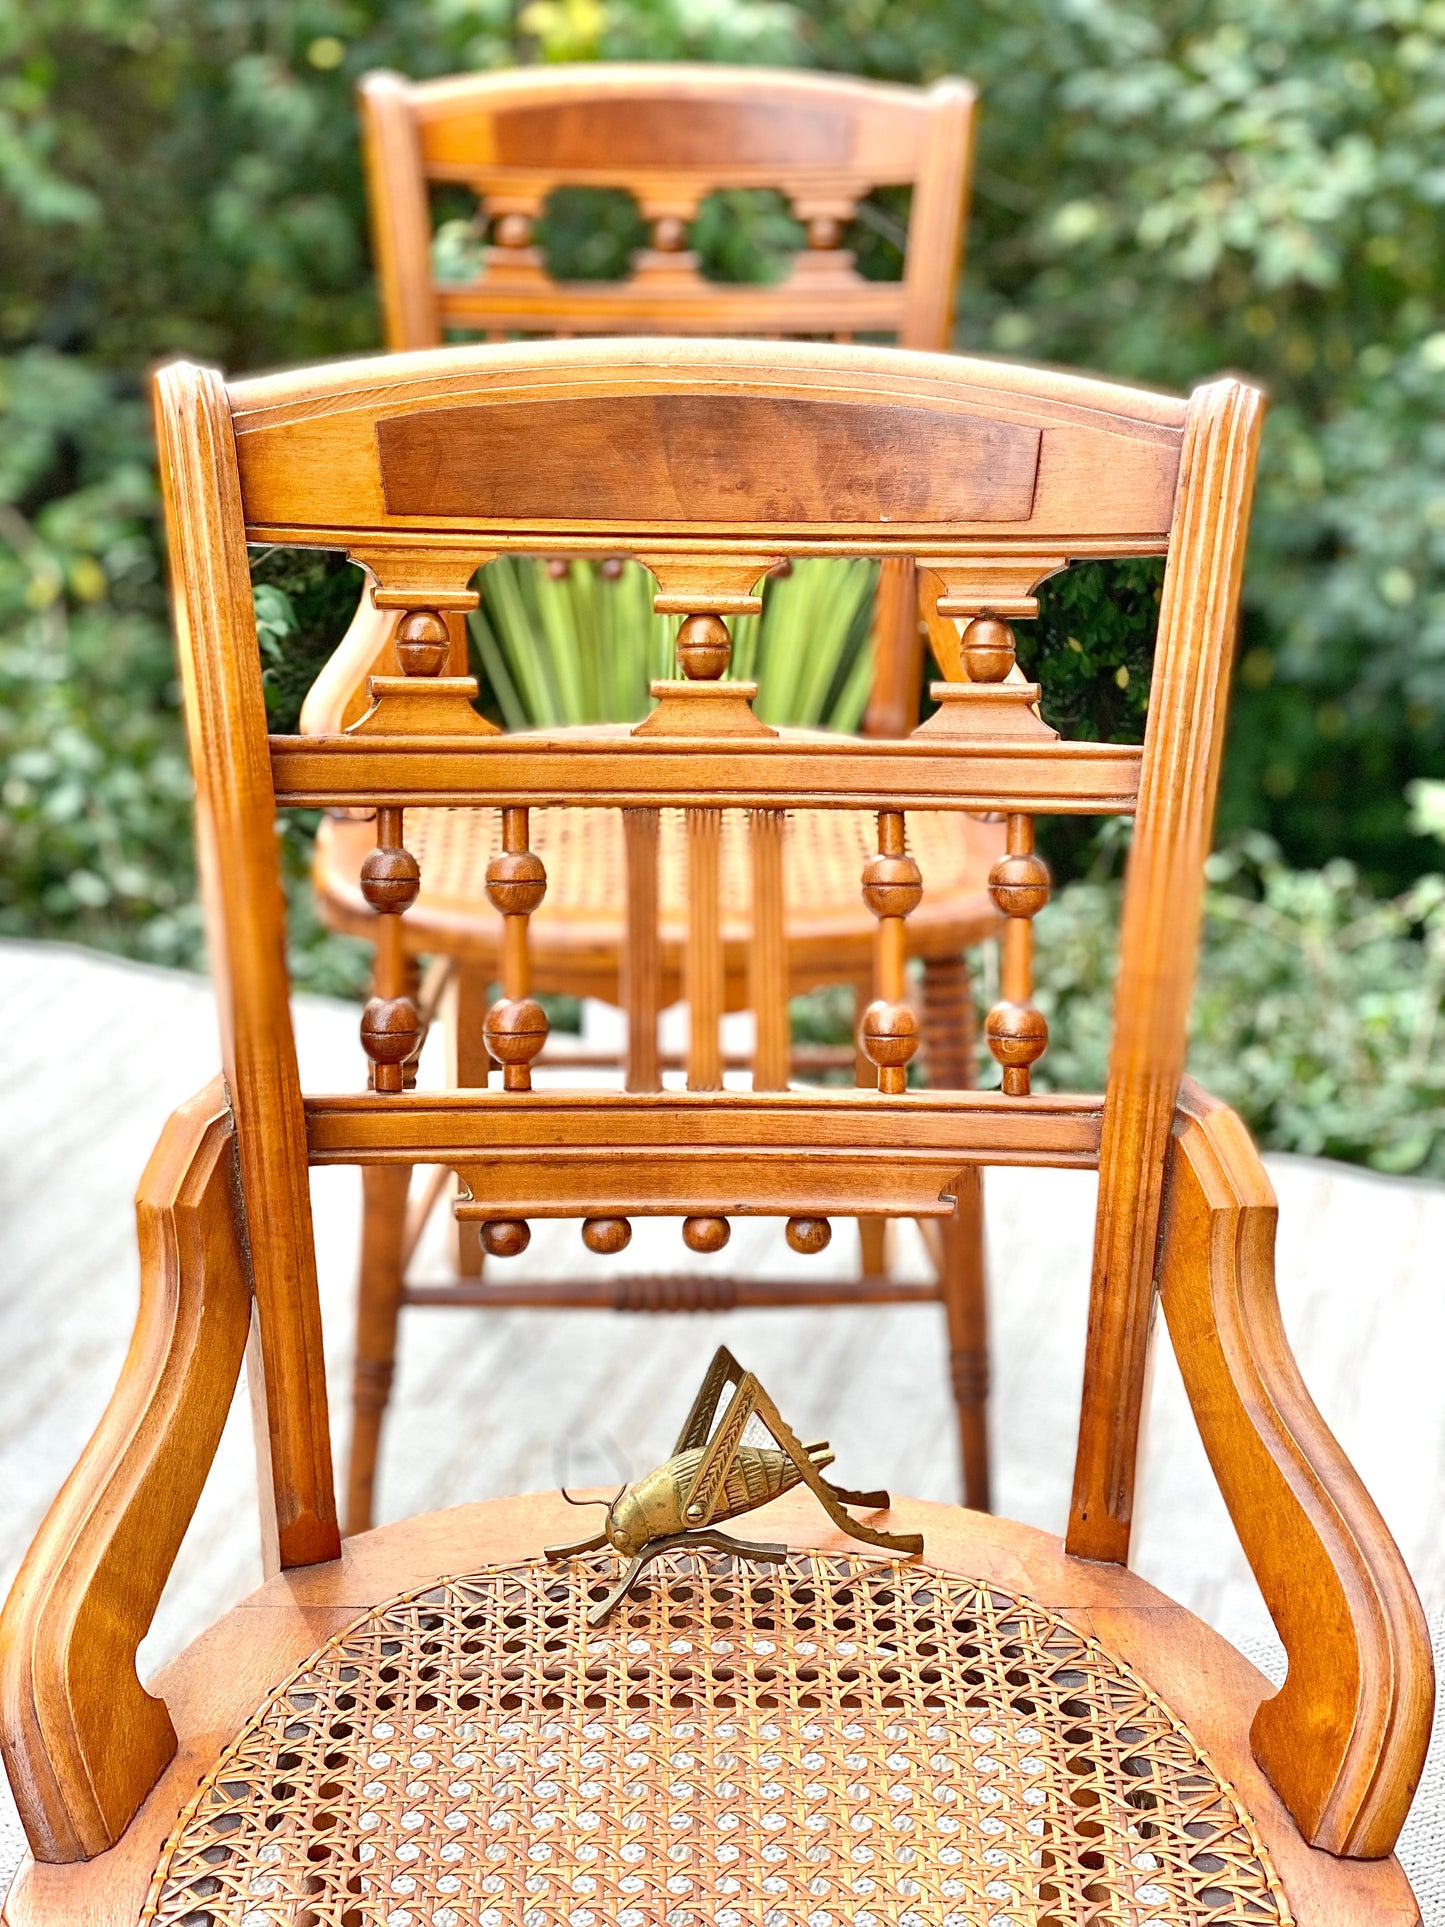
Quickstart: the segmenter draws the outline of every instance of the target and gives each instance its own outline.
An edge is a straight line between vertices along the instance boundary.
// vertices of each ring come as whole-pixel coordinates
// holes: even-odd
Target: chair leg
[[[944,1222],[939,1285],[945,1308],[950,1354],[950,1373],[957,1408],[965,1505],[977,1510],[990,1510],[990,1475],[988,1425],[989,1362],[982,1172],[971,1166],[960,1174],[954,1217]],[[929,1081],[936,1088],[972,1088],[978,1026],[967,968],[962,955],[925,960],[923,974],[923,1032]]]
[[[348,1468],[345,1534],[367,1531],[373,1523],[373,1496],[382,1424],[391,1392],[403,1278],[402,1253],[405,1239],[410,1167],[386,1165],[363,1168],[363,1213],[353,1389],[353,1423]]]

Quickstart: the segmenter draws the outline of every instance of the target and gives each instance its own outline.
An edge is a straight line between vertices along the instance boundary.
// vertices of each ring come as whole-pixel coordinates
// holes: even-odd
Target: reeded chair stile
[[[34,1854],[7,1903],[6,1922],[183,1922],[522,1921],[950,1921],[1416,1927],[1419,1912],[1391,1851],[1422,1764],[1434,1691],[1424,1620],[1399,1552],[1298,1379],[1273,1297],[1273,1194],[1240,1120],[1183,1079],[1185,1033],[1260,410],[1256,391],[1224,379],[1183,400],[1067,375],[878,349],[611,342],[447,351],[235,383],[181,364],[158,378],[161,435],[207,903],[223,1023],[224,1080],[174,1118],[141,1186],[143,1294],[137,1337],[111,1408],[41,1531],[5,1608],[0,1739]],[[603,1544],[547,1563],[579,1521],[560,1493],[488,1502],[340,1541],[331,1479],[307,1167],[434,1163],[459,1173],[469,1216],[506,1239],[539,1217],[615,1229],[643,1214],[692,1219],[704,1249],[739,1215],[791,1219],[804,1243],[834,1214],[950,1215],[962,1173],[989,1163],[1098,1168],[1100,1196],[1074,1497],[1066,1540],[973,1512],[831,1487],[780,1411],[724,1356],[660,1474],[609,1506]],[[452,806],[499,811],[521,964],[539,821],[554,810],[697,813],[692,941],[707,969],[716,819],[805,808],[864,813],[878,840],[859,877],[880,917],[880,990],[866,1032],[876,1089],[623,1092],[529,1087],[540,1027],[516,978],[492,1016],[509,1087],[425,1092],[392,1075],[413,1016],[404,984],[366,1015],[375,1089],[302,1096],[288,1011],[276,806],[374,809],[376,879],[407,895],[407,814]],[[852,743],[758,724],[745,686],[679,677],[639,728],[492,733],[434,659],[435,628],[487,555],[544,541],[638,555],[688,633],[684,668],[785,555],[908,553],[937,575],[946,612],[1023,611],[1040,578],[1080,556],[1168,556],[1144,746],[1059,741],[987,625],[945,662],[937,713],[908,739]],[[989,1092],[907,1088],[914,1023],[895,964],[915,890],[912,813],[991,809],[1009,820],[1008,978],[990,1029],[1009,1087]],[[1279,1692],[1209,1629],[1127,1570],[1136,1451],[1156,1291],[1209,1459],[1290,1660]],[[1112,1059],[1105,1094],[1035,1093],[1029,922],[1040,892],[1028,825],[1047,811],[1133,815]],[[405,652],[351,730],[268,740],[245,543],[343,548],[369,569]],[[134,1659],[213,1454],[250,1329],[269,1581],[142,1690]],[[765,1561],[689,1539],[743,1509]],[[779,1451],[735,1454],[747,1410],[763,1413]],[[700,427],[737,460],[724,472],[694,460]],[[625,469],[579,460],[599,443],[628,449]],[[722,1378],[742,1401],[709,1433]]]
[[[449,331],[688,335],[893,333],[906,348],[948,348],[969,192],[974,90],[953,76],[921,89],[828,74],[662,63],[542,67],[414,82],[383,72],[359,86],[373,243],[389,348],[439,347]],[[874,995],[874,924],[856,884],[874,834],[830,811],[669,814],[585,808],[541,814],[527,831],[546,878],[534,882],[524,967],[514,953],[516,891],[492,867],[521,853],[500,846],[490,813],[412,809],[407,834],[421,865],[417,891],[399,927],[379,924],[378,880],[360,874],[371,827],[342,813],[322,821],[313,868],[319,907],[330,925],[372,942],[401,942],[407,971],[425,959],[420,1010],[442,1020],[451,1082],[476,1087],[496,1073],[486,1018],[496,980],[547,994],[603,999],[625,1015],[625,1047],[600,1054],[635,1092],[660,1088],[665,1069],[683,1068],[693,1088],[713,1089],[730,1067],[750,1069],[754,1089],[779,1089],[811,1072],[871,1067],[840,1046],[790,1046],[788,996],[833,984],[852,991],[858,1016]],[[517,1237],[455,1225],[447,1277],[421,1276],[411,1260],[431,1212],[448,1193],[442,1166],[416,1185],[399,1165],[372,1175],[364,1217],[345,1529],[370,1526],[381,1432],[391,1391],[400,1310],[413,1306],[602,1306],[631,1311],[941,1300],[966,1503],[989,1506],[988,1355],[982,1200],[971,1172],[955,1216],[928,1228],[931,1278],[909,1278],[890,1262],[885,1218],[862,1218],[857,1276],[714,1265],[705,1270],[577,1267],[542,1279],[484,1260],[516,1252]],[[972,1085],[979,1039],[965,950],[999,931],[987,879],[1005,849],[1001,824],[953,812],[917,814],[910,833],[929,885],[904,939],[922,974],[919,1068],[938,1087]],[[957,633],[907,556],[883,560],[872,612],[873,669],[864,733],[902,736],[919,717],[924,655],[920,614],[949,648]],[[776,282],[739,284],[708,278],[689,241],[705,203],[720,189],[779,193],[798,220],[802,245]],[[561,186],[629,194],[649,235],[620,280],[555,279],[536,240],[552,194]],[[330,733],[365,712],[369,675],[398,669],[390,619],[366,602],[303,711],[303,729]],[[874,191],[910,196],[900,278],[867,279],[846,243]],[[474,273],[440,272],[433,202],[469,202]],[[751,1058],[728,1064],[717,1034],[717,1013],[746,1009],[761,1027]],[[693,1014],[692,1043],[679,1059],[660,1051],[660,1010],[683,997]],[[686,906],[693,869],[719,880],[701,890],[720,930],[694,931]],[[451,668],[467,670],[463,614],[439,609],[426,618],[449,626]],[[603,554],[596,594],[618,597],[621,557]],[[577,1065],[584,1052],[554,1039],[542,1059]],[[553,549],[547,566],[566,573],[576,561]]]

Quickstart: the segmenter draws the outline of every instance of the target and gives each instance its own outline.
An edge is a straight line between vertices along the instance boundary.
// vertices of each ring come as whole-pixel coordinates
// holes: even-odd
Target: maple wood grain
[[[1435,1696],[1428,1626],[1403,1560],[1374,1504],[1308,1396],[1283,1329],[1274,1284],[1275,1198],[1258,1154],[1237,1115],[1186,1081],[1174,1125],[1160,1253],[1161,1300],[1189,1398],[1216,1477],[1290,1660],[1284,1687],[1260,1705],[1251,1726],[1251,1749],[1313,1845],[1365,1859],[1388,1853],[1396,1841],[1424,1764]]]
[[[31,1850],[46,1861],[78,1861],[103,1853],[121,1839],[137,1808],[175,1753],[177,1741],[165,1700],[143,1688],[135,1661],[215,1453],[235,1388],[251,1322],[251,1280],[231,1118],[220,1079],[172,1116],[142,1178],[135,1202],[141,1262],[140,1304],[127,1358],[104,1416],[40,1528],[12,1586],[0,1625],[0,1750]]]

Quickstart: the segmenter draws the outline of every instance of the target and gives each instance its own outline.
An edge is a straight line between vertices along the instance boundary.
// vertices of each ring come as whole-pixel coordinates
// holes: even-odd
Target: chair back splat
[[[959,264],[972,134],[974,91],[956,78],[924,90],[835,76],[657,63],[536,69],[412,83],[393,73],[373,73],[360,84],[370,204],[389,346],[400,350],[439,345],[447,329],[485,329],[493,333],[834,334],[894,332],[905,346],[932,350],[946,343]],[[730,187],[780,189],[807,238],[788,276],[773,285],[726,284],[704,278],[687,230],[706,196]],[[549,194],[562,184],[631,192],[650,236],[625,282],[552,280],[532,239]],[[914,195],[902,281],[866,280],[842,242],[864,196],[886,187],[911,187]],[[438,187],[474,193],[482,271],[469,280],[439,280],[433,271],[430,190]]]
[[[243,1185],[267,1206],[251,1218],[280,1554],[291,1565],[335,1548],[306,1162],[450,1165],[490,1250],[521,1249],[529,1217],[683,1216],[695,1249],[726,1236],[726,1216],[762,1212],[812,1224],[830,1214],[948,1215],[959,1171],[993,1162],[1099,1166],[1102,1182],[1070,1549],[1105,1561],[1126,1559],[1163,1171],[1179,1083],[1260,407],[1256,391],[1225,379],[1184,400],[1071,376],[890,350],[808,345],[603,341],[446,350],[237,383],[186,365],[162,371],[158,392],[202,839]],[[531,1090],[547,1021],[529,993],[526,925],[546,886],[531,814],[570,804],[625,812],[629,902],[640,920],[653,902],[657,812],[685,809],[690,881],[685,977],[694,1008],[687,1091]],[[654,685],[658,705],[643,723],[503,736],[477,716],[470,680],[446,675],[447,617],[472,605],[475,570],[495,554],[634,554],[657,579],[656,609],[679,617],[680,679]],[[729,618],[757,609],[766,570],[793,556],[916,558],[929,586],[945,673],[937,712],[907,739],[859,742],[766,727],[752,714],[749,685],[725,680]],[[804,807],[877,812],[877,842],[859,884],[879,922],[877,994],[860,1031],[877,1090],[780,1091],[786,1013],[775,940],[782,813]],[[378,988],[362,1022],[374,1089],[302,1100],[290,1034],[273,808],[372,808],[377,836],[360,884],[380,923]],[[407,809],[485,807],[502,813],[488,890],[505,919],[502,995],[486,1022],[504,1088],[428,1095],[403,1088],[420,1029],[398,932],[419,875],[404,838]],[[1002,1091],[908,1091],[919,1026],[907,1002],[902,926],[927,883],[907,849],[909,810],[1004,812],[1009,844],[990,885],[1006,924],[1002,995],[986,1023]],[[1110,1083],[1103,1097],[1031,1094],[1048,1027],[1031,999],[1031,920],[1048,895],[1031,823],[1038,812],[1134,815]],[[1034,615],[1036,586],[1074,558],[1168,556],[1146,743],[1140,747],[1059,741],[1016,665],[1012,622]],[[401,675],[372,677],[370,709],[344,732],[268,740],[244,556],[248,541],[342,549],[370,572],[373,603],[392,620]],[[719,1090],[718,825],[728,811],[751,813],[759,1045],[754,1091]]]

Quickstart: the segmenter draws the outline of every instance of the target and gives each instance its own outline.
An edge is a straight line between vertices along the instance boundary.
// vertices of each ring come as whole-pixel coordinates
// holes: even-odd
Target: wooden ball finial
[[[1047,863],[1034,852],[1009,854],[994,864],[989,874],[988,886],[991,899],[1003,915],[1013,917],[1032,917],[1048,903],[1051,887],[1051,876]]]
[[[420,867],[414,855],[404,848],[379,846],[369,851],[361,864],[360,883],[362,894],[369,907],[378,914],[401,914],[415,901],[420,885]]]
[[[917,908],[923,895],[921,871],[914,859],[906,855],[888,855],[880,853],[867,858],[862,871],[862,893],[865,905],[877,917],[906,917]]]
[[[531,1089],[529,1066],[545,1045],[548,1033],[548,1020],[540,1004],[529,998],[500,999],[490,1007],[483,1022],[483,1037],[492,1058],[503,1065],[505,1090],[526,1091]]]
[[[786,1240],[791,1249],[803,1255],[817,1254],[826,1248],[831,1240],[831,1226],[827,1218],[791,1217],[787,1222],[785,1229]]]
[[[690,1216],[684,1220],[682,1231],[683,1241],[690,1250],[699,1253],[714,1253],[725,1247],[732,1235],[727,1218],[711,1216]]]
[[[485,871],[486,894],[493,907],[504,915],[530,915],[539,907],[545,895],[547,884],[545,867],[540,857],[530,850],[514,852],[503,851],[491,857]]]
[[[985,1025],[985,1033],[989,1049],[1003,1069],[1002,1084],[1005,1096],[1028,1096],[1030,1089],[1030,1067],[1046,1050],[1048,1042],[1048,1024],[1041,1011],[1031,1005],[1002,1001],[989,1010]]]
[[[627,1247],[632,1237],[632,1229],[628,1219],[617,1217],[589,1217],[583,1221],[581,1236],[587,1249],[598,1255],[618,1254]]]
[[[524,1220],[493,1220],[484,1222],[480,1228],[480,1241],[488,1255],[498,1258],[507,1258],[521,1255],[530,1245],[530,1228]]]
[[[909,1006],[880,999],[871,1003],[864,1012],[859,1028],[859,1043],[865,1055],[879,1070],[878,1089],[885,1094],[900,1095],[906,1090],[907,1074],[906,1068],[918,1049],[919,1029],[917,1018]]]
[[[685,618],[679,630],[677,641],[677,655],[685,676],[690,680],[713,681],[720,679],[727,668],[731,658],[731,639],[726,624],[714,614],[694,614]]]
[[[409,676],[432,677],[439,675],[446,663],[450,652],[450,633],[444,619],[434,611],[418,610],[409,613],[403,617],[396,630],[396,650],[403,672]]]
[[[374,997],[366,1004],[361,1020],[360,1031],[363,1048],[374,1067],[374,1084],[378,1092],[394,1094],[403,1090],[405,1065],[419,1045],[421,1033],[419,1016],[415,1004],[408,997],[388,998]]]
[[[1005,680],[1013,667],[1016,657],[1014,633],[1007,623],[989,616],[979,616],[970,621],[964,629],[961,644],[964,662],[970,680],[976,683],[995,684]]]

